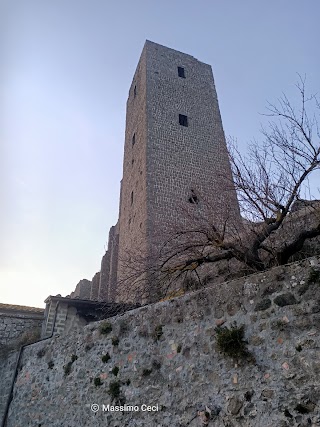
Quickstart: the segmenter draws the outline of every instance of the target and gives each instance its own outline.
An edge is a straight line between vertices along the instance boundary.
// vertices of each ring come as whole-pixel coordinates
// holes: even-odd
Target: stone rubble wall
[[[37,426],[48,427],[134,426],[171,427],[191,427],[207,425],[211,427],[299,427],[320,425],[320,360],[319,355],[320,335],[320,257],[315,257],[211,287],[176,298],[129,311],[120,316],[90,324],[77,333],[55,337],[47,341],[29,346],[25,349],[15,387],[7,427]],[[216,327],[230,327],[235,324],[244,328],[249,356],[230,358],[218,349]],[[138,407],[137,411],[111,411],[112,407],[120,403]],[[154,406],[155,411],[144,411],[142,405]],[[96,412],[90,409],[93,404],[100,405]]]
[[[33,333],[35,330],[40,331],[43,319],[38,316],[31,317],[33,315],[27,314],[28,315],[9,313],[0,313],[0,345],[9,345],[12,341],[16,341],[24,334],[28,332]]]
[[[8,396],[10,392],[13,377],[15,370],[16,363],[18,358],[18,351],[11,351],[13,352],[0,353],[0,421],[2,419],[5,409],[7,402]]]
[[[0,421],[4,411],[11,386],[13,376],[18,355],[18,350],[20,347],[28,342],[33,342],[39,340],[40,336],[41,327],[43,319],[43,315],[39,314],[10,311],[2,311],[0,314]]]

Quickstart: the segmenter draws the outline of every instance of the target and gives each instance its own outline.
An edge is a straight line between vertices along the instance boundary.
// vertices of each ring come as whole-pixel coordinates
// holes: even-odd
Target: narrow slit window
[[[131,206],[133,203],[133,190],[131,193]]]
[[[198,198],[194,191],[195,190],[191,190],[191,194],[188,200],[190,202],[188,203],[194,204],[198,204],[199,202]]]
[[[134,94],[134,99],[136,97],[137,93],[137,88],[135,84],[134,88],[134,92],[133,90]]]
[[[188,127],[188,117],[185,115],[179,114],[179,124],[182,126]]]
[[[132,139],[132,145],[134,145],[136,141],[136,137],[134,132]]]
[[[194,204],[198,204],[198,199],[196,195],[192,195],[194,196],[190,196],[189,200],[188,198],[189,203]]]
[[[185,69],[183,67],[179,67],[178,65],[178,76],[182,78],[185,78]]]

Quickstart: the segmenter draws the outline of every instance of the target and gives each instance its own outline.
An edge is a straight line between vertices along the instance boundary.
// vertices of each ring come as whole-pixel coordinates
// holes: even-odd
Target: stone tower
[[[228,214],[235,222],[240,220],[239,207],[232,181],[231,172],[211,66],[203,63],[191,56],[146,40],[130,89],[127,102],[126,125],[123,170],[123,178],[121,184],[119,219],[109,238],[109,249],[102,263],[99,293],[100,299],[141,302],[150,300],[147,292],[137,285],[123,280],[127,273],[125,265],[137,257],[142,260],[155,251],[160,241],[159,236],[165,234],[174,223],[178,228],[181,224],[181,206],[190,203],[201,205],[203,199],[212,206],[216,218],[225,218]],[[113,264],[113,272],[108,271]]]

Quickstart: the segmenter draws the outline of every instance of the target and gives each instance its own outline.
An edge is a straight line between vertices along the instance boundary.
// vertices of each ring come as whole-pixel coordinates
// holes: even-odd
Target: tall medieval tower
[[[191,202],[201,205],[202,197],[211,205],[215,218],[225,218],[227,214],[236,221],[240,221],[239,207],[235,191],[232,184],[232,177],[211,66],[203,63],[191,56],[146,40],[129,92],[127,106],[123,172],[121,187],[119,218],[117,225],[110,230],[108,251],[102,262],[99,291],[100,299],[141,302],[150,300],[148,293],[132,281],[124,280],[129,262],[137,263],[155,251],[160,237],[174,224],[178,227],[181,222],[180,207]]]

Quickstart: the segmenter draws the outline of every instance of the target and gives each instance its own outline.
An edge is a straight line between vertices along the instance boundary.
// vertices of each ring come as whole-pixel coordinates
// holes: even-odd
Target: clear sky
[[[1,198],[0,221],[0,302],[43,307],[46,296],[70,293],[82,277],[90,279],[99,270],[109,228],[117,222],[125,124],[125,108],[129,87],[144,43],[147,39],[189,54],[212,66],[226,135],[235,136],[243,147],[254,138],[258,138],[266,102],[276,100],[282,93],[293,94],[297,73],[306,74],[308,86],[312,92],[319,92],[320,0],[205,0],[192,1],[154,0],[2,0],[0,4],[0,105],[1,109],[0,134],[0,194]]]

